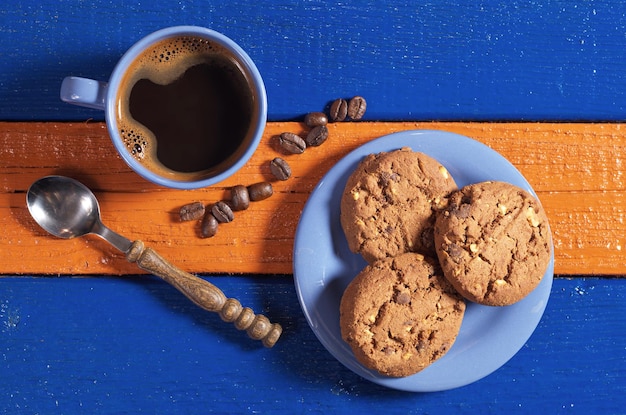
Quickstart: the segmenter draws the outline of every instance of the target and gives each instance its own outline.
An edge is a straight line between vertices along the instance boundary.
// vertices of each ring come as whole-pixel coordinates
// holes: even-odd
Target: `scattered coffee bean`
[[[328,124],[328,119],[326,115],[322,112],[312,112],[305,115],[304,122],[307,127],[311,128]]]
[[[234,220],[234,211],[244,210],[248,208],[250,201],[260,201],[268,198],[273,195],[273,188],[270,182],[261,182],[247,186],[239,185],[231,187],[231,197],[229,201],[220,201],[214,204],[211,209],[206,209],[201,202],[194,202],[180,208],[180,221],[189,221],[202,218],[201,225],[201,236],[205,238],[212,237],[217,233],[219,223],[227,223]],[[279,144],[284,151],[291,154],[302,154],[308,146],[318,146],[322,144],[328,139],[329,133],[327,125],[328,121],[339,122],[349,119],[356,120],[362,119],[366,110],[367,104],[364,98],[360,96],[355,96],[348,101],[340,98],[335,100],[330,106],[329,117],[323,112],[311,112],[305,115],[304,122],[310,130],[305,139],[292,132],[284,132],[278,136]],[[270,170],[276,179],[283,181],[288,180],[291,176],[291,169],[288,163],[279,156],[270,161]],[[400,295],[396,300],[403,305],[407,300],[406,295]]]
[[[288,132],[283,132],[279,137],[279,141],[282,148],[286,151],[292,154],[300,154],[304,152],[306,148],[306,143],[301,137],[294,133]]]
[[[213,205],[211,211],[212,213],[219,223],[228,223],[233,221],[234,217],[233,212],[231,208],[225,201],[220,201]]]
[[[331,105],[330,110],[330,120],[334,122],[339,122],[344,121],[347,115],[347,108],[348,106],[345,100],[340,98],[335,100]]]
[[[359,96],[355,96],[349,101],[347,109],[347,116],[353,120],[360,120],[363,116],[366,110],[367,103],[363,97]]]
[[[181,207],[179,212],[180,220],[183,221],[190,221],[200,219],[204,215],[205,209],[204,204],[200,202],[194,202],[188,204]]]
[[[236,185],[231,188],[231,193],[230,206],[233,211],[239,211],[247,209],[249,206],[250,200],[248,190],[246,186],[240,185]]]
[[[259,182],[248,186],[249,197],[251,201],[258,201],[266,199],[273,195],[273,188],[270,182]]]
[[[327,126],[317,126],[312,129],[308,134],[305,141],[306,141],[307,146],[319,146],[327,140],[329,133]]]
[[[279,157],[275,157],[270,163],[270,170],[273,175],[279,180],[284,181],[291,177],[291,169],[288,163],[283,159]]]
[[[218,227],[218,222],[211,210],[207,210],[202,220],[201,225],[201,237],[206,238],[213,237],[217,233]]]

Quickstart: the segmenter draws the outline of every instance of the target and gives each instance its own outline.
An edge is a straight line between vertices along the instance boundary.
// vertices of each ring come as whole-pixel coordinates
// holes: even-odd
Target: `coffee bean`
[[[304,122],[307,127],[312,128],[318,126],[325,125],[328,123],[328,119],[326,115],[322,112],[312,112],[305,115]]]
[[[180,220],[183,221],[190,221],[200,219],[204,215],[205,209],[204,204],[200,202],[194,202],[188,204],[181,207],[179,212]]]
[[[231,208],[227,203],[223,201],[219,201],[212,207],[211,211],[213,215],[217,220],[218,222],[223,223],[227,223],[231,222],[234,218],[233,212]]]
[[[347,111],[347,116],[353,120],[360,120],[363,116],[366,110],[366,106],[367,106],[366,102],[364,98],[360,96],[355,96],[349,101]]]
[[[266,199],[273,195],[273,188],[270,182],[261,182],[257,183],[248,186],[248,190],[251,201],[258,201]]]
[[[294,154],[300,154],[304,152],[306,148],[306,143],[301,137],[294,133],[289,132],[285,132],[279,135],[279,141],[282,148],[289,153]]]
[[[348,106],[345,100],[340,98],[335,100],[331,105],[330,110],[330,120],[334,122],[339,122],[344,121],[347,115],[347,108]]]
[[[202,220],[201,225],[201,236],[205,238],[213,237],[217,233],[218,227],[218,222],[211,210],[207,210]]]
[[[328,128],[325,126],[317,126],[312,129],[308,134],[305,141],[306,141],[307,146],[319,146],[324,143],[327,139],[329,134]]]
[[[291,169],[288,163],[284,159],[277,157],[270,161],[270,171],[278,180],[285,181],[291,177]]]
[[[236,185],[231,188],[231,193],[230,206],[233,211],[239,211],[247,209],[249,206],[250,200],[248,190],[246,186],[240,185]]]

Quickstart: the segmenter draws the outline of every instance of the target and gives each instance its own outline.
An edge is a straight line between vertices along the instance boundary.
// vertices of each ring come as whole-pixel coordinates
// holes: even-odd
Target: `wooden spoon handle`
[[[260,315],[255,315],[252,309],[242,306],[238,300],[231,298],[227,298],[221,290],[209,282],[179,269],[171,264],[152,249],[144,246],[143,241],[134,241],[125,258],[132,263],[136,263],[140,268],[161,278],[176,288],[197,305],[206,310],[218,313],[224,322],[233,322],[236,328],[240,330],[246,330],[250,338],[257,340],[261,340],[264,346],[271,347],[275,344],[282,332],[282,327],[278,324],[272,324],[267,317]]]

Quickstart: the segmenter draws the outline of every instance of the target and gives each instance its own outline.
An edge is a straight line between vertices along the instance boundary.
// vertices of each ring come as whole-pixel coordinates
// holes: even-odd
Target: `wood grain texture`
[[[330,138],[323,146],[309,149],[302,155],[283,155],[274,137],[284,131],[304,132],[302,123],[268,123],[261,145],[250,161],[236,174],[219,185],[195,191],[170,190],[148,183],[130,170],[116,154],[103,123],[0,123],[0,229],[0,274],[131,274],[139,272],[135,266],[126,262],[123,256],[93,236],[67,241],[49,236],[34,223],[25,207],[25,190],[39,177],[51,174],[63,174],[79,179],[94,190],[100,200],[103,222],[130,239],[141,239],[171,262],[188,272],[229,273],[292,273],[292,247],[297,221],[308,196],[323,175],[342,157],[361,144],[388,133],[416,129],[436,129],[460,133],[484,143],[500,153],[519,169],[536,191],[548,214],[555,243],[555,273],[560,274],[611,275],[626,274],[626,264],[622,250],[625,243],[626,187],[623,166],[626,149],[626,138],[621,124],[553,123],[524,123],[390,122],[336,123],[330,125]],[[292,167],[293,177],[285,182],[273,181],[275,194],[265,201],[253,203],[247,211],[237,212],[234,222],[220,226],[216,236],[208,239],[199,238],[198,223],[180,223],[177,216],[181,206],[192,201],[211,203],[229,197],[230,186],[272,180],[268,161],[280,154]]]
[[[297,1],[278,2],[253,0],[156,2],[97,0],[90,1],[18,0],[0,5],[0,84],[2,88],[0,120],[77,120],[103,116],[102,112],[72,107],[59,101],[58,94],[62,77],[73,75],[106,81],[123,53],[140,38],[163,27],[184,24],[200,25],[222,32],[240,44],[257,64],[267,86],[271,121],[292,120],[311,110],[322,109],[331,99],[359,94],[368,98],[367,120],[527,120],[622,121],[626,112],[626,82],[623,66],[626,56],[623,39],[626,27],[621,0],[607,0],[590,2],[559,0],[544,2],[486,0],[479,2],[436,0],[426,2],[406,1],[335,2]]]
[[[286,331],[275,347],[269,350],[223,323],[218,316],[201,310],[165,283],[150,277],[110,278],[0,278],[0,413],[13,414],[85,413],[90,414],[148,413],[219,414],[439,414],[444,409],[445,414],[622,414],[626,403],[624,321],[626,310],[626,279],[556,278],[545,314],[527,344],[503,367],[471,385],[450,391],[424,394],[404,393],[375,385],[352,373],[327,352],[309,327],[299,305],[292,278],[282,276],[261,278],[238,277],[211,277],[207,280],[282,324]]]

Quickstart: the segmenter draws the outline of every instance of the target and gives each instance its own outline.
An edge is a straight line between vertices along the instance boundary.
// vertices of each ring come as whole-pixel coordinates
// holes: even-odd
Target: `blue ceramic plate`
[[[464,386],[489,375],[510,360],[530,337],[541,318],[549,298],[553,277],[554,260],[553,256],[540,285],[522,301],[507,307],[492,307],[469,303],[456,341],[447,354],[419,373],[405,378],[389,378],[367,369],[356,360],[350,348],[341,338],[339,322],[339,310],[342,294],[349,283],[367,263],[359,256],[350,252],[340,224],[340,200],[346,181],[361,159],[368,154],[408,147],[427,154],[436,159],[448,169],[459,187],[482,181],[495,180],[509,182],[535,194],[530,185],[515,167],[494,150],[472,139],[448,132],[420,130],[395,133],[372,141],[351,152],[334,166],[317,185],[306,204],[297,228],[294,249],[294,278],[300,303],[310,326],[320,341],[331,354],[349,369],[366,379],[389,388],[416,392],[439,391]]]

